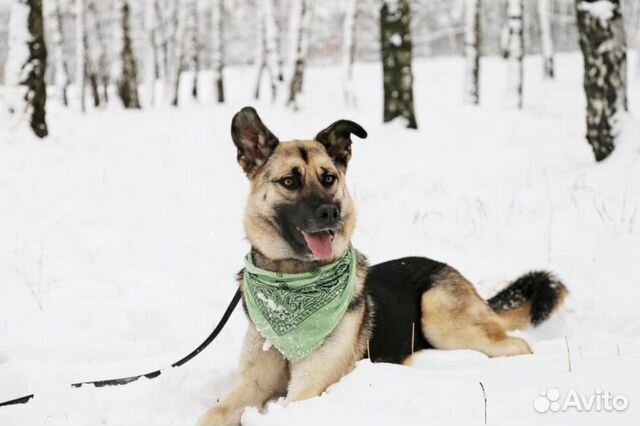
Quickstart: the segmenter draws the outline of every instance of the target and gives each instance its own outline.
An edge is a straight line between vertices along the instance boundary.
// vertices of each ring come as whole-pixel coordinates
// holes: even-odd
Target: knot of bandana
[[[254,265],[250,253],[246,256],[245,261],[243,294],[248,313],[256,328],[264,338],[271,342],[288,360],[294,362],[301,361],[321,346],[327,336],[334,330],[346,311],[355,289],[357,263],[355,250],[350,246],[345,255],[336,261],[308,273],[294,274],[286,274],[263,270]]]

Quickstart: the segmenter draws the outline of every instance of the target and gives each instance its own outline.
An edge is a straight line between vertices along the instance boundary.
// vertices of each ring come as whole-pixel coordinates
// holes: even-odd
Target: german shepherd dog
[[[336,327],[317,350],[299,362],[290,362],[273,346],[269,347],[251,320],[244,341],[235,388],[217,406],[205,412],[198,421],[201,426],[238,425],[245,407],[262,407],[269,399],[285,396],[284,404],[317,396],[353,369],[356,362],[367,357],[375,362],[410,363],[413,354],[427,348],[477,350],[491,357],[530,354],[532,350],[525,340],[508,335],[506,331],[542,323],[560,306],[567,293],[566,287],[548,272],[531,272],[521,277],[487,301],[482,299],[468,280],[452,267],[429,258],[407,257],[369,267],[364,256],[358,253],[355,290],[344,315]],[[300,273],[314,270],[343,256],[349,248],[356,221],[356,212],[346,184],[346,173],[351,154],[351,134],[366,139],[367,132],[358,124],[347,120],[339,120],[317,134],[314,140],[298,140],[282,143],[263,123],[253,108],[245,107],[234,116],[231,127],[232,137],[237,149],[237,160],[251,182],[244,222],[255,265],[264,270],[285,273]],[[243,289],[243,278],[239,274],[239,286]]]

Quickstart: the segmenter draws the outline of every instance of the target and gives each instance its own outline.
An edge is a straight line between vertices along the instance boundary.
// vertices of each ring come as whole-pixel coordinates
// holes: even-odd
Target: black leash
[[[241,292],[238,288],[222,317],[210,335],[194,350],[186,356],[172,364],[171,368],[181,366],[191,360],[206,348],[218,335],[226,324],[241,298]],[[160,376],[164,369],[160,369],[148,373],[139,375],[122,378],[93,381],[74,383],[71,386],[78,388],[84,385],[93,385],[97,387],[125,385],[134,382],[143,377],[150,379]],[[0,407],[18,404],[24,404],[31,400],[35,394],[31,394],[21,397],[0,403]]]

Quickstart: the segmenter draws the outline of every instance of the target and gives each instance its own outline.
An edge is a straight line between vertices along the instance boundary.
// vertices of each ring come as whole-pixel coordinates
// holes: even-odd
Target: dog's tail
[[[487,301],[488,305],[496,312],[503,322],[506,329],[511,330],[525,327],[531,325],[536,326],[546,320],[560,307],[568,293],[566,286],[557,278],[549,272],[543,271],[532,271],[520,277]]]

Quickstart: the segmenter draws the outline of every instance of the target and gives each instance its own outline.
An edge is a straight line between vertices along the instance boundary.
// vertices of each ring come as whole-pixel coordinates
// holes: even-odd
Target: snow
[[[580,53],[557,54],[556,80],[543,80],[540,56],[525,57],[524,108],[519,111],[503,107],[505,64],[501,58],[483,58],[480,107],[462,104],[463,58],[415,61],[417,131],[406,130],[400,123],[381,124],[380,65],[355,63],[353,80],[360,107],[354,111],[341,107],[340,67],[310,66],[298,114],[267,101],[255,105],[268,126],[283,140],[311,137],[335,119],[348,118],[363,124],[371,136],[354,142],[348,182],[360,217],[353,243],[374,263],[406,255],[426,255],[452,264],[476,284],[481,295],[487,298],[520,274],[534,268],[552,269],[572,291],[563,310],[540,327],[515,333],[531,342],[535,355],[492,359],[473,351],[432,351],[415,356],[411,367],[360,362],[355,370],[317,398],[287,405],[276,400],[262,413],[250,408],[243,417],[244,425],[394,424],[398,423],[484,425],[485,407],[480,381],[485,389],[487,424],[638,424],[640,393],[637,253],[640,245],[640,105],[638,80],[630,79],[630,114],[621,122],[621,142],[611,158],[597,165],[586,141]],[[248,249],[241,223],[248,188],[228,133],[231,116],[244,104],[253,104],[253,69],[229,68],[228,105],[215,104],[209,76],[202,76],[202,103],[191,102],[187,83],[180,108],[159,107],[136,112],[113,108],[81,115],[51,102],[48,115],[51,137],[41,141],[31,136],[27,125],[9,128],[5,111],[0,112],[0,401],[35,392],[37,397],[27,405],[0,408],[0,424],[72,426],[188,425],[231,390],[246,321],[239,308],[217,340],[195,359],[152,380],[144,379],[124,387],[72,389],[69,382],[135,375],[169,365],[191,351],[208,335],[236,291],[234,278]],[[571,389],[588,399],[598,388],[629,399],[626,412],[578,411],[536,413],[533,405],[542,391],[558,388],[563,399]]]
[[[611,1],[607,0],[598,0],[593,2],[580,2],[578,5],[578,9],[587,12],[595,18],[599,20],[601,26],[605,29],[608,25],[608,23],[613,17],[616,6]]]

